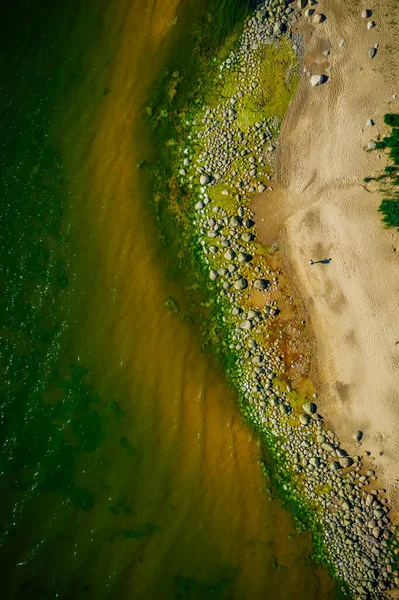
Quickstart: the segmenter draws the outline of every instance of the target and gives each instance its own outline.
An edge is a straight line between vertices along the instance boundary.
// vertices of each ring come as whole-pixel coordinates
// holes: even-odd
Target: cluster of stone
[[[279,317],[279,308],[270,296],[279,286],[278,271],[273,271],[257,251],[253,214],[249,208],[251,196],[266,189],[268,176],[266,166],[273,161],[277,139],[278,123],[276,119],[263,119],[249,125],[242,118],[245,103],[259,92],[262,52],[286,31],[290,18],[308,3],[300,0],[295,9],[283,0],[265,0],[247,21],[238,46],[220,66],[220,78],[235,76],[231,94],[216,105],[202,108],[190,130],[191,140],[183,151],[178,176],[195,190],[196,199],[193,214],[193,220],[211,284],[230,314],[225,315],[227,343],[236,353],[239,390],[246,407],[246,413],[278,451],[293,479],[292,496],[304,498],[313,509],[324,541],[325,553],[337,577],[345,581],[354,596],[362,600],[384,598],[399,581],[392,549],[398,546],[390,517],[389,500],[375,486],[375,472],[364,468],[362,456],[349,456],[334,433],[327,429],[314,401],[298,406],[290,386],[282,389],[281,376],[285,371],[284,355],[279,350],[279,340],[270,341],[271,326]],[[220,200],[214,198],[215,189]]]

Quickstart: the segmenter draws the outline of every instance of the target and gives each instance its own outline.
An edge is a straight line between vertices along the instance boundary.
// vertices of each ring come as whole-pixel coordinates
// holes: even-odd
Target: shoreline
[[[375,476],[361,456],[345,449],[333,431],[326,427],[315,400],[318,395],[312,384],[307,350],[310,343],[302,316],[302,310],[281,267],[281,254],[277,247],[266,248],[258,243],[254,227],[256,218],[250,206],[255,193],[266,194],[273,189],[270,166],[274,159],[280,125],[269,111],[272,103],[283,117],[291,96],[279,104],[281,90],[268,96],[265,80],[277,63],[282,67],[273,83],[294,73],[285,29],[295,10],[285,11],[284,1],[271,9],[259,10],[247,20],[238,45],[220,65],[220,86],[215,88],[219,102],[204,108],[192,109],[186,123],[185,142],[174,155],[175,174],[169,184],[169,191],[180,190],[183,207],[174,208],[177,220],[188,214],[194,252],[207,278],[210,297],[219,321],[220,344],[226,349],[229,376],[238,391],[242,413],[261,435],[274,461],[273,476],[283,496],[303,514],[307,525],[313,532],[317,558],[328,564],[347,591],[361,598],[382,598],[395,587],[394,578],[399,576],[390,547],[398,545],[390,518],[389,499],[374,486]]]
[[[397,231],[384,228],[377,207],[382,198],[375,185],[364,185],[363,178],[383,170],[387,156],[376,157],[376,152],[367,153],[366,144],[387,132],[382,120],[386,112],[399,110],[399,103],[392,98],[397,84],[391,71],[392,53],[384,50],[392,42],[393,28],[386,25],[374,35],[380,44],[377,67],[372,66],[363,45],[370,44],[370,32],[364,26],[357,7],[344,13],[327,0],[322,5],[328,17],[322,30],[305,22],[301,24],[305,36],[312,30],[305,62],[312,67],[322,46],[331,48],[332,69],[328,88],[320,90],[319,99],[309,100],[309,85],[305,74],[299,91],[288,112],[280,140],[279,172],[287,195],[291,196],[291,214],[284,222],[280,238],[286,250],[285,265],[291,269],[311,320],[317,345],[317,369],[321,386],[321,407],[344,443],[353,451],[355,446],[352,436],[358,428],[364,432],[363,448],[370,452],[379,473],[379,484],[388,489],[397,521],[399,482],[396,465],[399,449],[392,426],[399,419],[394,407],[399,378],[393,369],[395,343],[387,326],[387,318],[394,326],[392,287],[398,279],[392,268],[395,264],[395,255],[389,257],[389,246],[396,247]],[[313,252],[323,226],[317,223],[306,226],[305,221],[313,213],[324,214],[329,223],[323,232],[324,244],[332,243],[333,261],[325,271],[310,272],[304,256]],[[320,121],[327,116],[333,123],[342,118],[335,107],[343,102],[342,98],[352,110],[358,128],[349,127],[347,137],[329,135]],[[323,145],[315,134],[317,150],[312,151],[308,139],[298,144],[300,122],[309,121],[310,115],[314,128],[323,128]],[[350,51],[328,43],[330,39],[337,39],[344,19],[347,31],[363,24]],[[308,173],[299,178],[293,174],[295,157],[300,150],[305,164],[317,169],[317,182],[310,180]],[[360,104],[359,113],[371,115],[376,124],[368,130],[353,108],[361,92],[368,97],[367,107]],[[326,157],[348,152],[352,164],[338,163],[332,180],[332,170],[326,166]],[[384,6],[376,7],[372,17],[379,24],[387,21],[391,2],[387,1]],[[364,226],[356,226],[357,214],[364,206]],[[374,366],[379,354],[385,364],[380,363],[377,373]],[[360,72],[371,68],[373,74],[360,74],[364,82],[359,81]],[[359,309],[363,313],[361,322],[355,318]],[[302,209],[296,210],[294,202],[302,202]],[[338,234],[339,229],[347,233],[346,239]],[[380,294],[373,284],[374,279],[381,288]],[[345,73],[335,71],[340,69],[345,60]],[[356,369],[366,381],[361,384]],[[338,383],[335,387],[331,380],[331,373]],[[321,293],[325,286],[329,287],[327,294]],[[371,353],[371,339],[376,346]],[[328,101],[334,96],[335,106]],[[360,258],[353,260],[353,251]],[[351,203],[358,209],[350,210]],[[348,367],[356,364],[355,371]],[[304,231],[312,232],[310,238]],[[332,226],[335,233],[331,239]]]

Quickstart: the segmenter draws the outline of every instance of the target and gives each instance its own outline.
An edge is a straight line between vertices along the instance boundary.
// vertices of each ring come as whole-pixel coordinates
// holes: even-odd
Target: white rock
[[[200,183],[201,185],[205,185],[209,183],[210,181],[210,176],[208,175],[202,174],[200,177]]]
[[[322,84],[326,81],[326,77],[323,75],[313,75],[310,80],[312,87],[318,86]]]

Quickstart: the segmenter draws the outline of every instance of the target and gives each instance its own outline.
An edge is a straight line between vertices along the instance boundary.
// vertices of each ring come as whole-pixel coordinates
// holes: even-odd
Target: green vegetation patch
[[[383,215],[382,220],[386,227],[390,227],[399,228],[399,114],[386,114],[384,118],[384,122],[391,127],[391,134],[376,142],[375,150],[388,150],[389,159],[389,163],[381,174],[376,177],[369,177],[365,178],[365,182],[374,181],[382,182],[384,185],[381,189],[382,192],[390,195],[383,199],[378,209]]]

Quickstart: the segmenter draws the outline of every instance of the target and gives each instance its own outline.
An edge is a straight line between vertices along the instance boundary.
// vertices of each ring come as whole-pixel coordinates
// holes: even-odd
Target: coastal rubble
[[[358,455],[351,456],[341,445],[335,433],[327,428],[315,402],[310,401],[298,403],[298,395],[292,385],[284,385],[285,357],[278,340],[270,341],[270,333],[280,317],[280,307],[271,294],[279,289],[278,272],[272,270],[259,252],[250,201],[252,195],[266,191],[277,143],[279,123],[275,117],[250,117],[246,109],[249,97],[255,105],[261,94],[261,62],[264,50],[272,44],[276,44],[289,28],[290,20],[309,4],[304,0],[298,0],[295,10],[284,0],[265,0],[247,21],[237,47],[220,66],[219,79],[228,78],[229,97],[222,96],[215,105],[203,107],[190,127],[194,142],[186,144],[178,176],[195,191],[195,213],[198,241],[214,292],[227,310],[226,331],[228,347],[237,354],[236,381],[246,416],[262,433],[269,447],[273,447],[286,471],[291,474],[290,497],[301,504],[305,501],[313,509],[315,528],[323,542],[323,553],[338,579],[344,582],[351,594],[362,600],[385,598],[398,582],[399,573],[393,549],[398,549],[396,530],[390,518],[390,503],[383,491],[375,488],[375,472],[365,467],[363,459]],[[329,79],[323,75],[313,75],[310,80],[311,86],[318,86]],[[359,431],[353,437],[360,444],[364,434]],[[363,11],[362,18],[371,17],[371,11]],[[370,59],[375,56],[377,48],[369,50]]]

